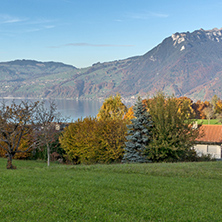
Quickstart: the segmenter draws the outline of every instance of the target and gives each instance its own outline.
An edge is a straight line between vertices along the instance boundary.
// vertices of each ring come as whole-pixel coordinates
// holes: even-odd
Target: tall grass
[[[0,221],[115,221],[222,221],[222,162],[176,163],[142,164],[91,165],[86,165],[70,166],[54,164],[48,168],[44,162],[32,161],[13,161],[14,165],[17,166],[17,170],[5,170],[6,160],[0,158]]]

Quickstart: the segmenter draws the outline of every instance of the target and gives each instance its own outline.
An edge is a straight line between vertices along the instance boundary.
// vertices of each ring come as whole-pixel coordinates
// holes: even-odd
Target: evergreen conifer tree
[[[142,102],[142,100],[139,96],[138,99],[134,107],[133,106],[134,114],[135,118],[131,119],[131,124],[127,125],[128,131],[128,135],[126,136],[127,142],[125,142],[126,145],[123,160],[123,162],[135,162],[139,163],[146,162],[147,160],[144,154],[146,147],[149,143],[151,138],[151,130],[152,124],[151,117],[147,111],[145,106]]]

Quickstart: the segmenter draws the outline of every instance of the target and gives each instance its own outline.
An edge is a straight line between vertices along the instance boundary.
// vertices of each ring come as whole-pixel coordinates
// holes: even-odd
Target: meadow
[[[220,120],[216,119],[210,119],[212,120],[204,119],[196,119],[195,121],[199,122],[198,123],[198,124],[213,125],[221,125],[221,124]]]
[[[179,163],[132,164],[88,165],[64,165],[53,163],[48,168],[45,162],[35,161],[13,160],[13,164],[18,168],[15,170],[6,170],[6,159],[0,158],[0,221],[48,221],[128,221],[222,221],[222,161],[217,161],[211,162]]]

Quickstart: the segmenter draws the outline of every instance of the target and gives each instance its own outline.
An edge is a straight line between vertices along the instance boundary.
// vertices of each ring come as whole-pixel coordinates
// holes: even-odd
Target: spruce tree
[[[123,160],[123,162],[135,162],[139,163],[146,162],[147,160],[144,154],[146,148],[150,141],[151,137],[151,130],[152,124],[151,117],[147,111],[145,106],[142,102],[141,98],[139,96],[138,99],[136,103],[133,108],[135,118],[131,119],[131,124],[127,125],[128,131],[127,137],[126,135],[127,142],[125,142],[126,145]]]

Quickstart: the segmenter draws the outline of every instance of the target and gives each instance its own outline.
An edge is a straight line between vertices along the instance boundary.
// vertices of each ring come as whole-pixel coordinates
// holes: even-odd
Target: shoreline
[[[7,97],[0,97],[3,99],[11,99],[9,100],[17,99],[21,100],[21,99],[36,100],[51,100],[49,99],[54,100],[74,100],[76,101],[81,100],[94,101],[92,100],[99,101],[104,100],[104,98],[91,99],[85,98],[47,98],[31,97],[15,97],[9,96]]]
[[[105,102],[103,101],[107,98],[78,98],[79,97],[75,98],[46,98],[30,97],[18,97],[8,96],[6,97],[1,97],[4,101],[4,99],[9,100],[59,100],[76,101],[94,101]],[[130,104],[131,104],[131,105],[135,103],[135,98],[127,99],[122,97],[121,99],[123,103]]]

